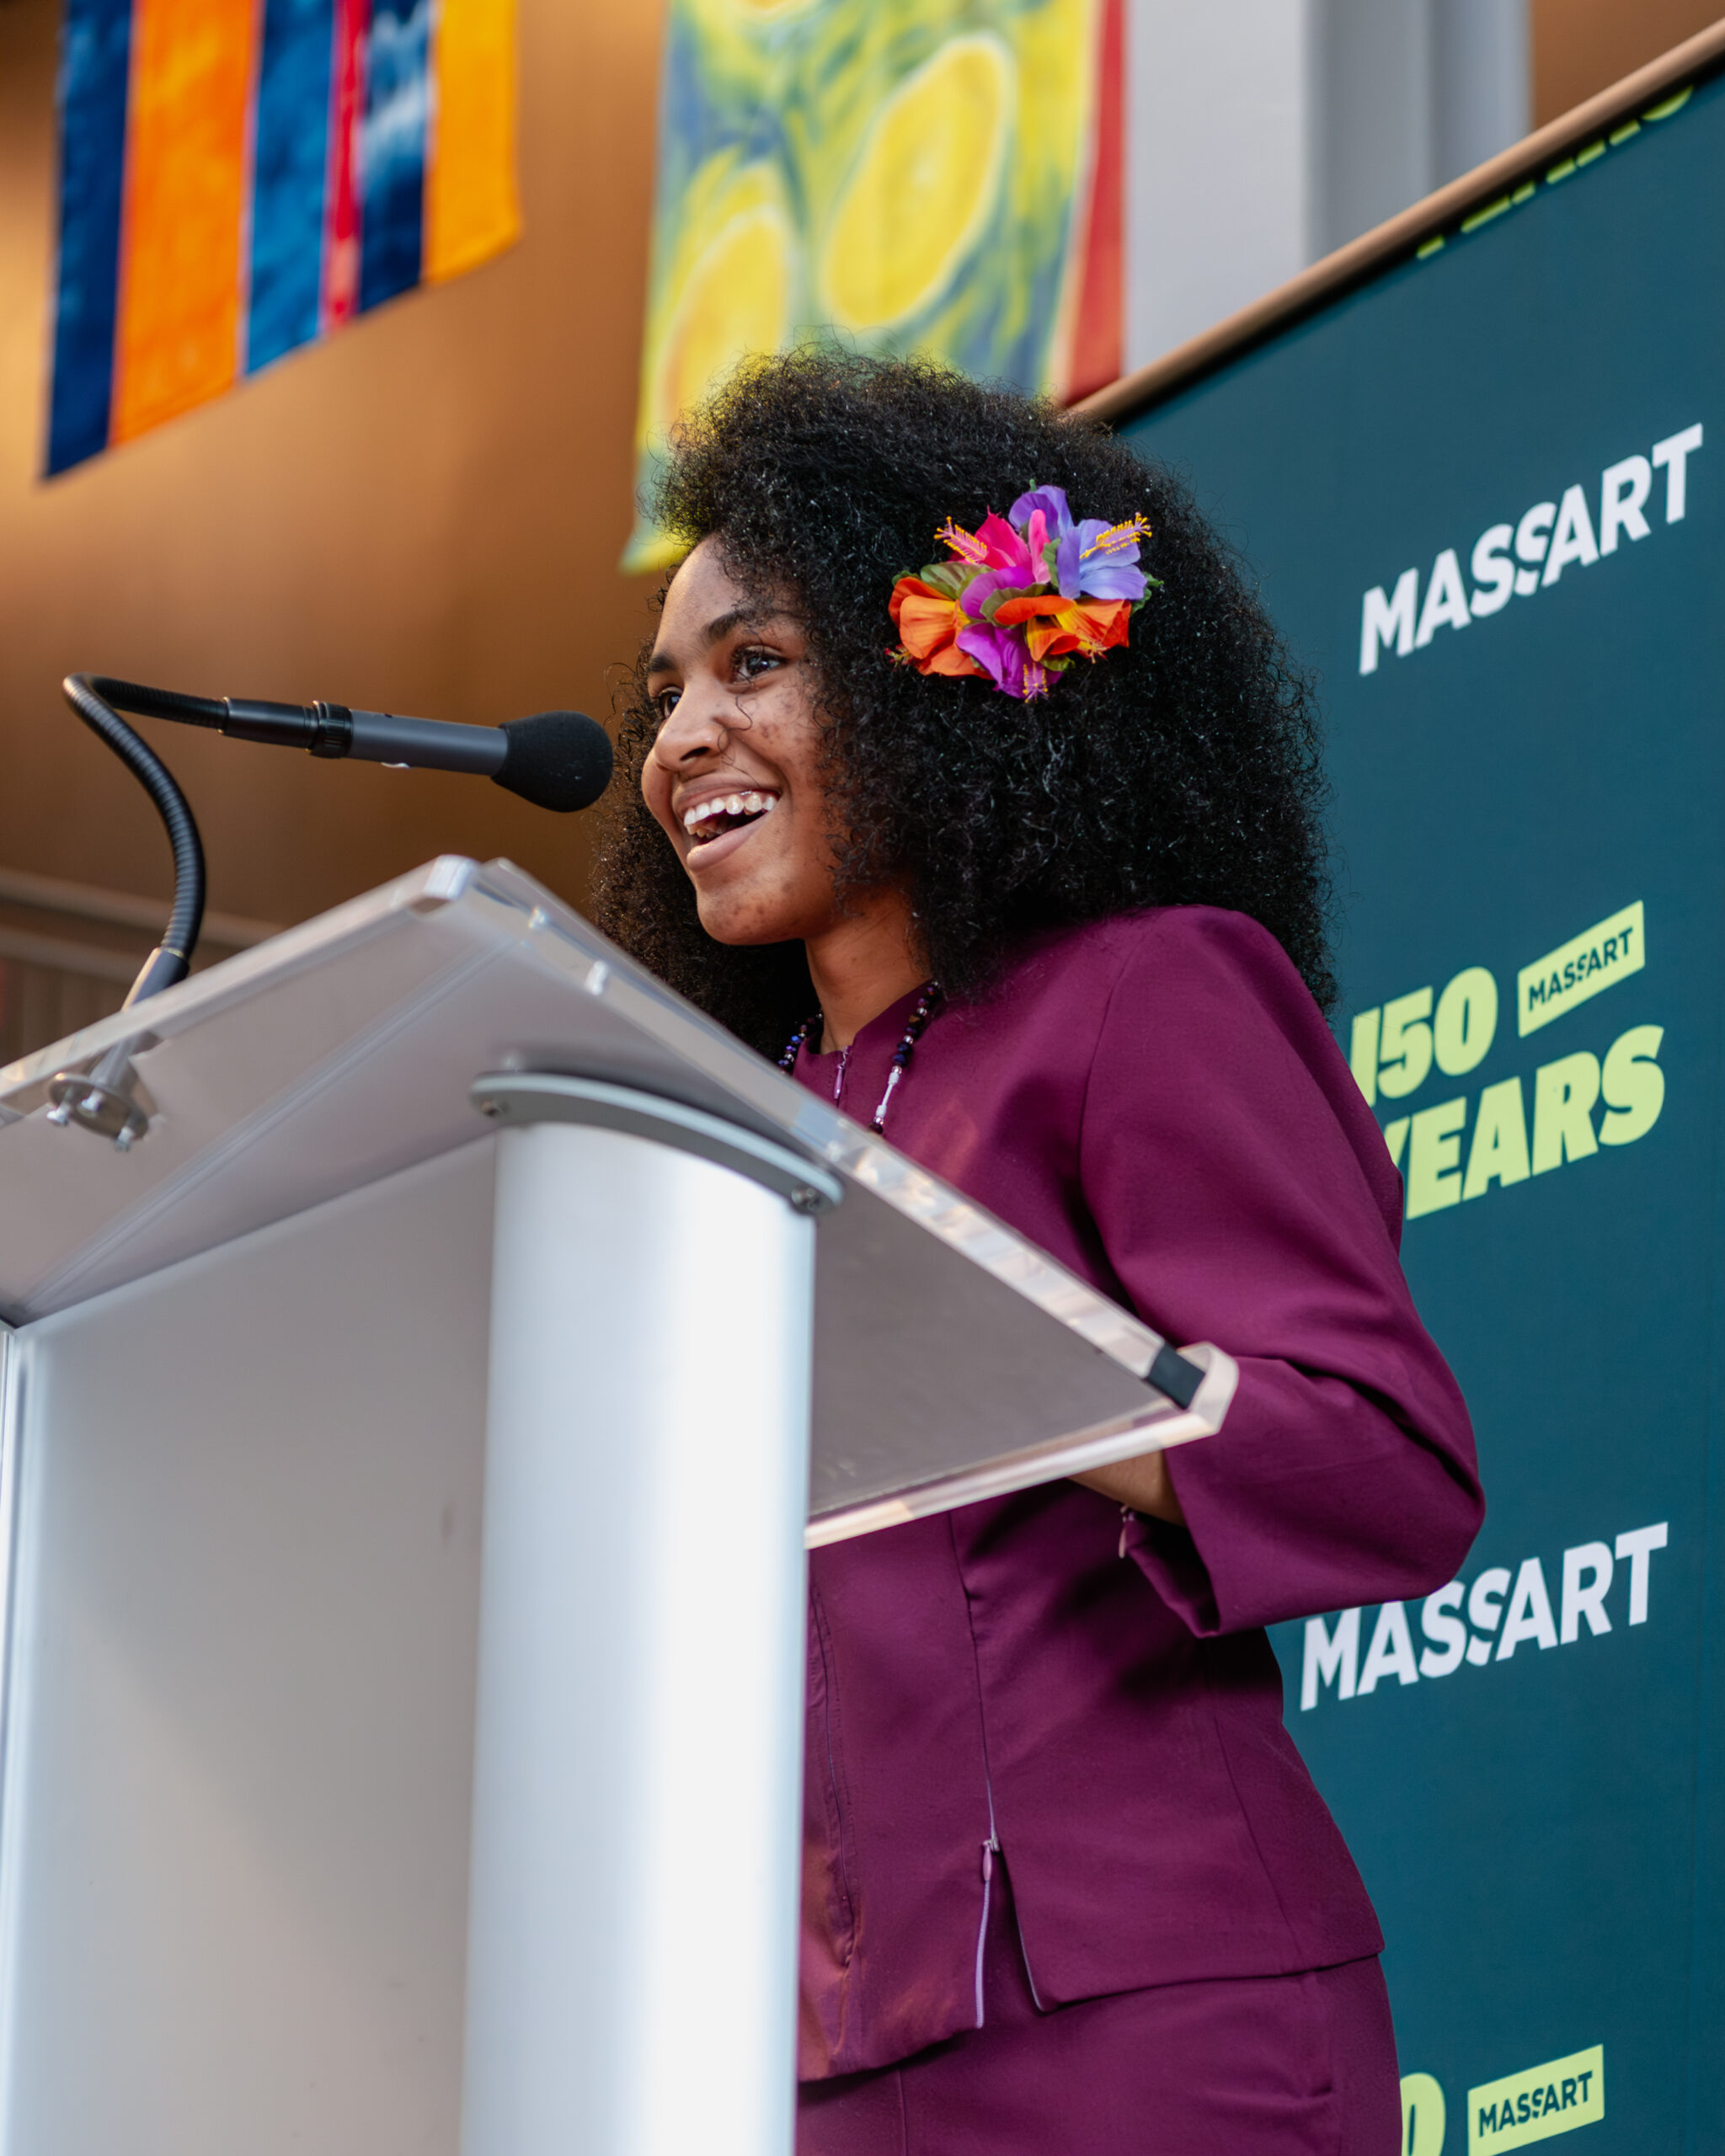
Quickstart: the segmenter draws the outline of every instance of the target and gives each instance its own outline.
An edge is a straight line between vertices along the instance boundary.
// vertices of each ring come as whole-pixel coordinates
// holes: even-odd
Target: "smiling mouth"
[[[769,792],[749,791],[705,800],[687,811],[681,821],[694,849],[761,819],[776,808],[778,796]]]

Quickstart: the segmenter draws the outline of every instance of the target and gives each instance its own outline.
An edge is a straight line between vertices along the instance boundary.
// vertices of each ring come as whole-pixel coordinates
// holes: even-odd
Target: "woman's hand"
[[[1137,1513],[1177,1525],[1184,1525],[1184,1517],[1169,1470],[1168,1452],[1156,1451],[1132,1458],[1071,1478]]]

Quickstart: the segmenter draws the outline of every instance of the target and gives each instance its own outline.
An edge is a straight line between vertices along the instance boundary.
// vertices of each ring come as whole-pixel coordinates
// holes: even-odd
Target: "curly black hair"
[[[841,889],[905,878],[931,974],[954,996],[983,995],[1015,941],[1028,930],[1164,904],[1209,904],[1249,914],[1275,936],[1326,1011],[1337,998],[1327,946],[1328,866],[1321,813],[1326,798],[1313,689],[1287,654],[1234,556],[1199,515],[1186,488],[1092,421],[920,360],[876,360],[816,346],[746,364],[712,401],[680,424],[653,508],[661,526],[689,546],[717,534],[728,569],[749,588],[782,600],[807,631],[835,816]],[[887,658],[895,578],[936,557],[935,530],[949,516],[969,529],[1034,485],[1064,487],[1077,516],[1150,521],[1142,562],[1162,583],[1132,619],[1130,647],[1071,667],[1044,696],[1021,702],[980,679],[923,675]],[[639,777],[659,723],[645,695],[644,650],[621,708],[619,777],[595,868],[596,922],[668,983],[758,1049],[776,1054],[814,1001],[801,946],[721,947],[700,928],[691,881],[640,796]]]

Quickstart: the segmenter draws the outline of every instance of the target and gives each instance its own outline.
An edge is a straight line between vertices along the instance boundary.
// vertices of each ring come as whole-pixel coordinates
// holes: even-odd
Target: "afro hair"
[[[653,506],[661,526],[687,547],[713,536],[732,574],[797,616],[809,637],[842,890],[897,878],[908,889],[929,971],[952,996],[984,996],[1017,939],[1032,930],[1157,905],[1201,904],[1243,911],[1275,936],[1323,1009],[1336,1001],[1328,952],[1325,790],[1312,688],[1290,661],[1236,558],[1199,515],[1185,488],[1094,422],[922,360],[874,359],[814,346],[746,364],[713,399],[681,424]],[[1130,646],[1065,672],[1047,695],[1021,702],[980,679],[923,675],[891,659],[888,600],[895,577],[933,558],[935,530],[948,517],[969,528],[1038,484],[1064,487],[1076,516],[1149,521],[1141,561],[1161,584],[1132,619]],[[660,722],[645,694],[644,653],[620,710],[620,772],[595,867],[594,909],[598,925],[676,989],[761,1051],[776,1054],[814,1001],[801,946],[722,947],[701,929],[690,879],[640,796],[639,778]]]

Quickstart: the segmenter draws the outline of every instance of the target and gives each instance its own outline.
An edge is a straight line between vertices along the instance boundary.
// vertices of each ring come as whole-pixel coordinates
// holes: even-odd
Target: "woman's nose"
[[[660,730],[657,745],[658,759],[667,766],[679,766],[706,755],[722,751],[729,744],[729,733],[717,712],[709,705],[704,708],[694,696],[686,691]]]

